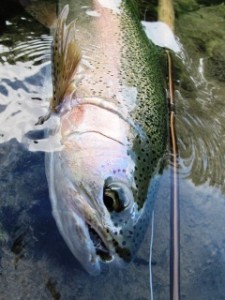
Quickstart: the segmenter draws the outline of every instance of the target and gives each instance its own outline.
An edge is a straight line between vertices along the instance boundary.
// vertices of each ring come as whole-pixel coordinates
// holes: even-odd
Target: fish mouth
[[[111,262],[113,259],[113,257],[110,252],[109,248],[108,248],[103,240],[96,230],[89,224],[87,224],[88,232],[89,232],[89,236],[92,242],[96,252],[96,255],[104,262]]]

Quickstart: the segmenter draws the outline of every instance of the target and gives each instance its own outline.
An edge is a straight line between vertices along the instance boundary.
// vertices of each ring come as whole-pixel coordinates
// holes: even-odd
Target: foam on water
[[[143,21],[141,22],[148,38],[155,44],[161,47],[170,49],[176,53],[180,52],[181,50],[179,43],[176,39],[172,31],[168,25],[162,22],[149,22]]]

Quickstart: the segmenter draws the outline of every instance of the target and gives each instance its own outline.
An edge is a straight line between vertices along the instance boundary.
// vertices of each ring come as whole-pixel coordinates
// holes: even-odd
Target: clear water
[[[142,300],[150,299],[149,282],[149,249],[150,239],[148,234],[139,252],[137,259],[126,269],[111,269],[96,277],[88,276],[72,255],[59,234],[52,216],[44,167],[44,153],[38,149],[45,150],[47,144],[43,138],[43,127],[37,128],[35,124],[39,116],[47,111],[48,104],[46,100],[51,93],[49,59],[46,45],[50,37],[48,30],[13,3],[14,10],[4,10],[0,17],[5,25],[2,29],[0,40],[0,198],[0,299],[125,299]],[[195,52],[191,46],[187,31],[182,27],[186,19],[179,18],[177,26],[177,34],[183,46],[182,56],[175,58],[175,78],[177,119],[176,124],[179,152],[179,179],[181,234],[181,299],[196,300],[225,299],[225,244],[224,229],[225,225],[224,166],[224,151],[225,113],[223,107],[224,81],[207,67],[209,54],[199,48]],[[169,299],[169,239],[170,171],[168,167],[163,173],[155,208],[154,242],[152,266],[154,299],[161,300]]]

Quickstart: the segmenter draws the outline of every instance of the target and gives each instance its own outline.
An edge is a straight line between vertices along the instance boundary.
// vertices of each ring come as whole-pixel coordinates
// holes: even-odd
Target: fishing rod
[[[175,112],[175,106],[174,87],[173,83],[172,60],[172,56],[170,51],[166,49],[168,72],[168,93],[169,115],[169,125],[170,147],[171,178],[171,191],[170,220],[170,300],[180,300],[180,223],[179,208],[178,185],[178,153],[176,131],[175,123],[176,119]],[[158,20],[164,22],[169,26],[172,31],[174,30],[174,10],[172,0],[159,0],[158,11]]]
[[[175,123],[175,108],[173,84],[172,79],[173,79],[172,72],[172,60],[171,53],[166,49],[168,64],[168,79],[169,89],[168,87],[169,95],[168,99],[169,101],[169,121],[170,143],[170,152],[171,174],[171,196],[170,219],[170,276],[170,300],[180,300],[180,223],[179,208],[178,185],[178,156],[177,141]]]

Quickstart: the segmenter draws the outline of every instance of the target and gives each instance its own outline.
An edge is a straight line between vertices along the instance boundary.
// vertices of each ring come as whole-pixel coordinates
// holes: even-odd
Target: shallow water
[[[130,299],[139,300],[149,299],[149,232],[140,250],[137,259],[126,269],[106,269],[103,275],[94,278],[87,275],[68,249],[58,231],[52,216],[44,167],[44,153],[32,150],[43,149],[46,145],[43,139],[43,127],[37,128],[35,124],[39,116],[46,112],[48,105],[47,100],[51,93],[49,57],[45,45],[49,39],[49,34],[45,27],[40,24],[19,8],[7,16],[7,21],[0,37],[0,63],[0,140],[0,241],[1,245],[0,256],[0,299]],[[225,206],[224,183],[224,152],[225,114],[223,109],[224,77],[213,68],[211,61],[217,57],[213,45],[207,48],[209,37],[201,40],[203,47],[199,47],[199,38],[190,36],[187,24],[197,21],[200,15],[203,20],[209,15],[219,15],[218,22],[224,19],[225,13],[215,6],[206,12],[198,7],[192,11],[178,15],[177,24],[177,34],[183,47],[182,55],[175,58],[176,104],[177,119],[176,124],[179,153],[179,180],[181,231],[181,299],[224,299],[225,285],[225,248],[224,225]],[[168,167],[163,174],[155,208],[154,242],[152,266],[154,299],[169,299],[169,216],[170,194],[170,171]],[[216,60],[219,70],[223,61],[221,57]],[[216,45],[221,37],[216,27],[218,37],[213,39]],[[39,54],[36,49],[43,45],[43,49]],[[196,23],[196,26],[206,26],[203,24]],[[218,26],[216,21],[213,26]]]

